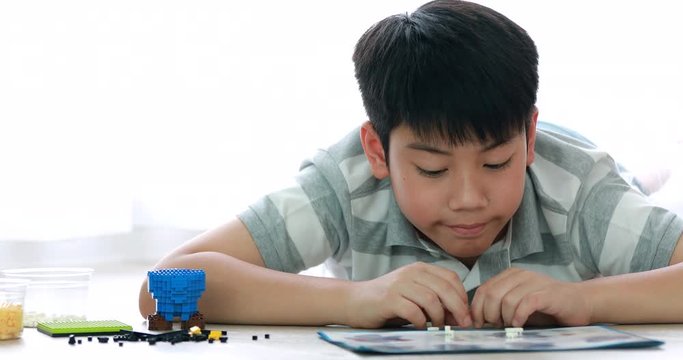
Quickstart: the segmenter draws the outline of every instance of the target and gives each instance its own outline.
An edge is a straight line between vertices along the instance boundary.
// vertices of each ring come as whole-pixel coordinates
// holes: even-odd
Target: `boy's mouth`
[[[486,226],[486,223],[477,223],[473,224],[468,224],[450,225],[446,226],[451,229],[457,236],[465,238],[473,238],[478,236],[482,233]]]

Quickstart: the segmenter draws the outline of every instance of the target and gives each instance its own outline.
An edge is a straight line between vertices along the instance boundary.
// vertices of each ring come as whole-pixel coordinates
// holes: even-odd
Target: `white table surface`
[[[228,343],[186,342],[173,345],[166,342],[160,342],[153,346],[143,342],[125,342],[122,347],[111,340],[103,345],[95,339],[91,342],[82,337],[82,344],[69,345],[66,337],[53,338],[38,332],[35,328],[26,329],[21,339],[5,341],[0,341],[0,356],[4,359],[32,359],[49,357],[60,359],[90,359],[109,358],[130,359],[169,358],[181,357],[190,359],[196,356],[229,359],[357,359],[364,358],[439,359],[453,358],[502,359],[599,359],[603,360],[616,359],[683,359],[683,325],[649,325],[617,326],[617,328],[651,338],[665,341],[665,344],[657,348],[641,349],[624,349],[585,351],[461,354],[408,355],[371,355],[357,354],[321,340],[316,333],[321,328],[315,327],[207,325],[207,329],[228,330]],[[136,330],[145,331],[143,323],[135,325]],[[326,331],[348,330],[337,328],[325,328]],[[270,339],[264,339],[264,334],[270,334]],[[252,335],[257,335],[259,340],[252,340]]]
[[[189,342],[174,344],[160,342],[153,346],[143,342],[125,342],[122,347],[110,340],[107,344],[100,344],[94,338],[92,343],[84,337],[82,345],[69,345],[67,338],[53,338],[39,332],[34,328],[26,328],[21,339],[0,341],[0,359],[79,359],[99,360],[112,358],[123,359],[192,358],[197,356],[226,359],[357,359],[364,358],[439,359],[451,358],[504,359],[597,359],[603,360],[616,359],[683,359],[683,324],[614,326],[616,328],[665,342],[661,347],[646,349],[624,349],[580,351],[506,353],[410,355],[364,355],[354,353],[320,339],[317,334],[318,330],[346,332],[347,328],[331,327],[250,326],[246,325],[221,325],[207,324],[208,329],[227,330],[229,339],[227,343]],[[146,275],[146,269],[138,267],[98,269],[91,285],[88,317],[94,320],[116,319],[132,325],[136,331],[147,332],[146,323],[137,312],[137,295],[141,279]],[[257,335],[259,340],[252,340],[252,335]],[[264,334],[270,334],[270,339],[265,339]]]

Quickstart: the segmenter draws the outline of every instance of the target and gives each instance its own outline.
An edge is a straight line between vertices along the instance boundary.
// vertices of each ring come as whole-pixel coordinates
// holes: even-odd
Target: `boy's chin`
[[[457,240],[448,248],[443,250],[452,256],[460,260],[464,263],[469,262],[476,263],[476,259],[486,252],[495,243],[501,239],[494,240],[482,238],[476,239]]]
[[[436,245],[449,255],[454,257],[466,264],[470,262],[472,263],[476,262],[476,259],[488,250],[492,245],[492,241],[483,237],[475,239],[454,239],[452,238],[440,239],[441,241],[430,240]]]

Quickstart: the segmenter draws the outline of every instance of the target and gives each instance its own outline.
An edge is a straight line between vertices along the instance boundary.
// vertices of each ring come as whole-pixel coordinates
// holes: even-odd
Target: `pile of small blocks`
[[[226,343],[228,339],[226,331],[208,330],[203,330],[197,327],[193,327],[189,331],[181,330],[168,332],[160,334],[150,334],[132,331],[121,331],[122,334],[113,337],[113,341],[122,341],[137,342],[139,341],[146,342],[150,345],[154,345],[158,342],[168,342],[174,345],[181,342],[201,342],[206,341],[212,343],[218,340],[222,343]]]
[[[158,342],[167,342],[173,345],[182,342],[200,342],[207,341],[211,343],[218,341],[222,343],[226,343],[228,339],[226,330],[221,331],[217,330],[203,330],[197,327],[192,327],[190,331],[182,330],[174,331],[158,334],[151,334],[127,330],[122,330],[116,335],[112,336],[113,341],[119,343],[119,346],[123,346],[123,342],[146,342],[150,345],[154,345]],[[81,340],[76,340],[75,335],[69,335],[69,344],[73,345],[77,343],[81,345]],[[109,343],[109,337],[105,336],[96,336],[99,343]],[[88,341],[92,343],[93,337],[88,335]]]

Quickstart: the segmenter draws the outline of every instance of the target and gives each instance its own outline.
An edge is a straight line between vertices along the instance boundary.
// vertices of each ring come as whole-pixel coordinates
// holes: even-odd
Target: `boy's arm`
[[[249,232],[239,219],[234,219],[224,225],[200,235],[176,249],[156,264],[155,268],[202,268],[206,273],[206,289],[199,301],[199,307],[207,320],[213,322],[287,324],[321,324],[340,323],[344,320],[339,317],[343,312],[343,297],[350,283],[333,279],[308,277],[266,269],[262,258]],[[155,301],[147,290],[147,279],[145,279],[140,290],[139,305],[141,315],[146,316],[155,312]]]
[[[312,325],[343,324],[358,327],[378,327],[395,318],[404,319],[422,328],[428,318],[439,327],[446,322],[468,326],[472,322],[468,317],[466,293],[455,272],[433,265],[418,263],[409,265],[374,280],[358,282],[306,276],[281,272],[264,268],[264,262],[249,232],[240,220],[234,219],[225,225],[198,236],[163,258],[155,268],[200,268],[206,271],[206,289],[199,301],[199,308],[208,322],[225,323]],[[140,289],[139,304],[140,312],[144,317],[155,312],[155,302],[147,290],[147,279]]]
[[[546,325],[557,323],[562,325],[579,326],[594,323],[617,323],[622,324],[653,323],[683,323],[683,287],[680,282],[683,277],[683,236],[680,236],[667,267],[642,272],[609,276],[578,282],[563,282],[538,273],[517,268],[511,268],[493,277],[478,288],[472,301],[471,309],[475,327],[482,327],[486,322],[502,326]]]
[[[663,268],[642,272],[589,280],[582,283],[588,302],[593,306],[591,322],[596,323],[604,322],[611,323],[683,323],[683,287],[681,283],[683,276],[683,234],[679,239],[668,266]]]

